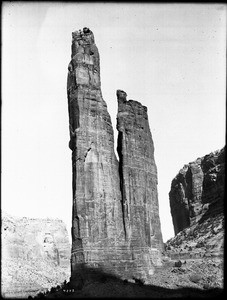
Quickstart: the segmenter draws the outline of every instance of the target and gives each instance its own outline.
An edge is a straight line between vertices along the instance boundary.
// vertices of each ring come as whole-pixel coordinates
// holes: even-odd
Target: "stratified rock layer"
[[[35,294],[40,290],[44,290],[53,286],[61,283],[69,278],[70,272],[70,248],[69,239],[65,224],[61,220],[43,219],[35,219],[14,217],[4,213],[2,215],[2,293],[7,297],[24,297]]]
[[[213,216],[223,213],[225,178],[225,147],[222,150],[214,152],[184,166],[183,168],[173,180],[171,186],[171,190],[169,194],[171,211],[175,234],[176,234],[186,228],[201,222],[207,218]]]
[[[114,273],[124,278],[132,278],[132,276],[147,278],[154,272],[154,266],[160,264],[160,249],[162,245],[162,240],[158,215],[157,198],[157,183],[156,168],[153,160],[153,143],[150,135],[151,146],[146,146],[146,151],[152,151],[149,155],[140,154],[144,149],[135,149],[133,155],[140,157],[139,168],[148,168],[143,173],[143,177],[147,176],[148,187],[136,181],[128,187],[126,181],[128,169],[122,163],[122,157],[119,164],[114,151],[114,139],[111,121],[106,104],[102,97],[100,82],[99,53],[94,41],[93,33],[87,28],[73,33],[72,50],[72,59],[69,65],[68,82],[67,86],[70,130],[70,141],[69,146],[72,150],[73,178],[73,205],[72,228],[72,257],[71,261],[72,281],[77,278],[83,266],[103,269],[110,273]],[[147,115],[143,113],[141,123],[145,124],[142,140],[147,137],[147,130],[148,126]],[[118,145],[118,152],[123,158],[126,153],[123,143],[122,147]],[[119,135],[119,145],[121,142],[122,128],[126,125],[122,123]],[[128,193],[122,192],[128,190],[135,196],[128,199]],[[140,108],[134,113],[134,118],[139,118]],[[130,214],[126,214],[126,203],[133,208],[128,207]],[[123,121],[119,110],[119,122]],[[136,192],[137,184],[140,191]],[[138,108],[143,106],[138,103]],[[132,139],[137,137],[137,129],[136,134]],[[134,168],[133,164],[130,169]]]

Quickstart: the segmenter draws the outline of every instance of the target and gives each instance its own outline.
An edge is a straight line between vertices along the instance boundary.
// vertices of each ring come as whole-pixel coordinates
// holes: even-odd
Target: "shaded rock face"
[[[175,234],[190,226],[194,225],[199,222],[203,222],[208,217],[217,215],[223,212],[224,188],[225,176],[225,147],[219,151],[214,152],[184,166],[183,168],[173,180],[171,185],[171,189],[169,194],[171,211]]]
[[[162,246],[162,239],[158,214],[157,191],[157,177],[153,154],[154,150],[146,113],[146,108],[136,101],[126,101],[126,93],[118,91],[117,97],[119,102],[118,123],[119,136],[118,141],[118,151],[120,158],[120,163],[117,159],[114,150],[114,138],[112,125],[106,104],[102,97],[100,81],[99,52],[94,42],[93,34],[88,28],[73,33],[71,61],[68,68],[68,82],[67,86],[69,117],[70,140],[69,146],[72,151],[73,195],[71,275],[72,280],[84,265],[91,267],[104,269],[105,271],[112,272],[125,278],[130,278],[134,275],[147,278],[154,270],[154,266],[160,264],[160,253]],[[136,110],[131,120],[137,120],[144,128],[137,129],[129,126],[123,117],[124,113],[131,115],[130,105],[124,103],[131,103]],[[132,162],[133,158],[138,158],[138,170],[146,181],[142,183],[133,169],[136,165]],[[139,134],[146,150],[138,147],[139,143],[132,141],[138,138]],[[126,147],[134,147],[131,158],[127,153]],[[130,136],[125,141],[125,133],[128,128],[132,131]],[[144,139],[150,137],[146,145]],[[133,164],[127,168],[127,163]],[[128,183],[129,175],[132,181]]]
[[[2,290],[5,296],[25,296],[41,289],[50,288],[53,284],[58,284],[69,278],[70,266],[70,248],[69,239],[65,224],[61,220],[41,219],[34,219],[13,217],[3,212],[2,219],[2,269],[3,273],[2,280]]]

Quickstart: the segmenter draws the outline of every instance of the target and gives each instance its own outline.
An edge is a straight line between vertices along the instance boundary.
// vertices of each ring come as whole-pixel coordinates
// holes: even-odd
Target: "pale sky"
[[[71,32],[88,26],[93,32],[100,55],[102,93],[115,129],[117,110],[116,89],[123,89],[128,95],[128,99],[136,100],[148,107],[149,122],[155,146],[155,156],[158,172],[158,186],[161,226],[164,241],[174,236],[168,196],[172,180],[184,165],[225,145],[226,83],[226,4],[186,4],[118,3],[106,4],[102,3],[4,2],[2,13],[2,199],[2,209],[15,216],[59,218],[65,221],[70,235],[72,203],[71,151],[68,147],[69,138],[67,96],[66,90],[67,68],[71,58]],[[115,130],[115,142],[118,135]]]

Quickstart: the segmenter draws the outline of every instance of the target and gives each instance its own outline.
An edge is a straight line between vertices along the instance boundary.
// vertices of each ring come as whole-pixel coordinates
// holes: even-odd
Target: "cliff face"
[[[98,267],[127,278],[132,277],[132,273],[139,277],[147,277],[153,270],[155,264],[159,264],[160,250],[162,243],[158,214],[156,169],[153,156],[153,145],[149,129],[145,108],[136,101],[132,101],[135,112],[131,119],[138,119],[144,126],[144,134],[142,128],[138,130],[131,127],[132,133],[127,142],[123,141],[127,125],[122,117],[125,113],[120,110],[127,111],[130,105],[123,106],[119,105],[118,121],[119,139],[118,152],[120,156],[119,163],[114,152],[114,139],[111,121],[106,104],[102,97],[100,83],[99,53],[94,41],[93,33],[87,28],[73,33],[72,50],[72,58],[69,66],[67,90],[68,96],[70,139],[69,146],[72,150],[73,180],[73,205],[72,228],[72,260],[71,265],[72,279],[77,276],[81,266]],[[126,147],[133,147],[133,140],[138,138],[140,132],[142,142],[149,136],[150,146],[146,145],[146,150],[138,147],[139,142],[135,144],[131,158],[126,152]],[[148,185],[138,180],[138,174],[131,172],[135,166],[131,159],[138,158],[138,169]],[[127,178],[132,175],[132,182],[128,184]],[[145,155],[144,151],[152,153]],[[128,169],[127,164],[132,164]],[[131,114],[130,110],[126,113]],[[138,192],[135,191],[138,186]]]
[[[14,217],[4,213],[2,216],[2,269],[3,273],[2,280],[2,292],[7,296],[25,296],[41,289],[49,288],[54,285],[58,284],[68,279],[70,268],[70,247],[68,235],[65,224],[61,220],[41,219],[34,219]]]
[[[173,180],[171,185],[171,189],[169,194],[171,211],[175,233],[176,234],[182,230],[197,223],[202,221],[212,215],[217,215],[223,212],[224,189],[225,171],[225,147],[222,150],[214,152],[184,166]]]
[[[203,263],[205,258],[214,259],[218,261],[223,260],[224,244],[224,204],[225,170],[225,147],[219,151],[215,151],[184,166],[172,181],[171,190],[169,194],[172,218],[176,236],[166,242],[165,246],[166,254],[173,259],[202,259]]]

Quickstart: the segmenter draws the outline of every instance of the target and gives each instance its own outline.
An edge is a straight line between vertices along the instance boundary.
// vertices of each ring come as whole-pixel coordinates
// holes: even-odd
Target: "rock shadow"
[[[218,288],[212,288],[204,289],[191,287],[167,288],[154,285],[149,285],[143,284],[143,281],[132,276],[132,279],[124,280],[114,275],[98,269],[83,266],[78,272],[65,287],[55,292],[55,295],[50,293],[45,296],[45,298],[51,298],[55,297],[66,298],[86,298],[84,297],[93,298],[115,298],[119,297],[124,298],[138,298],[172,298],[187,297],[191,298],[204,297],[202,298],[218,297],[224,295],[224,289]]]

